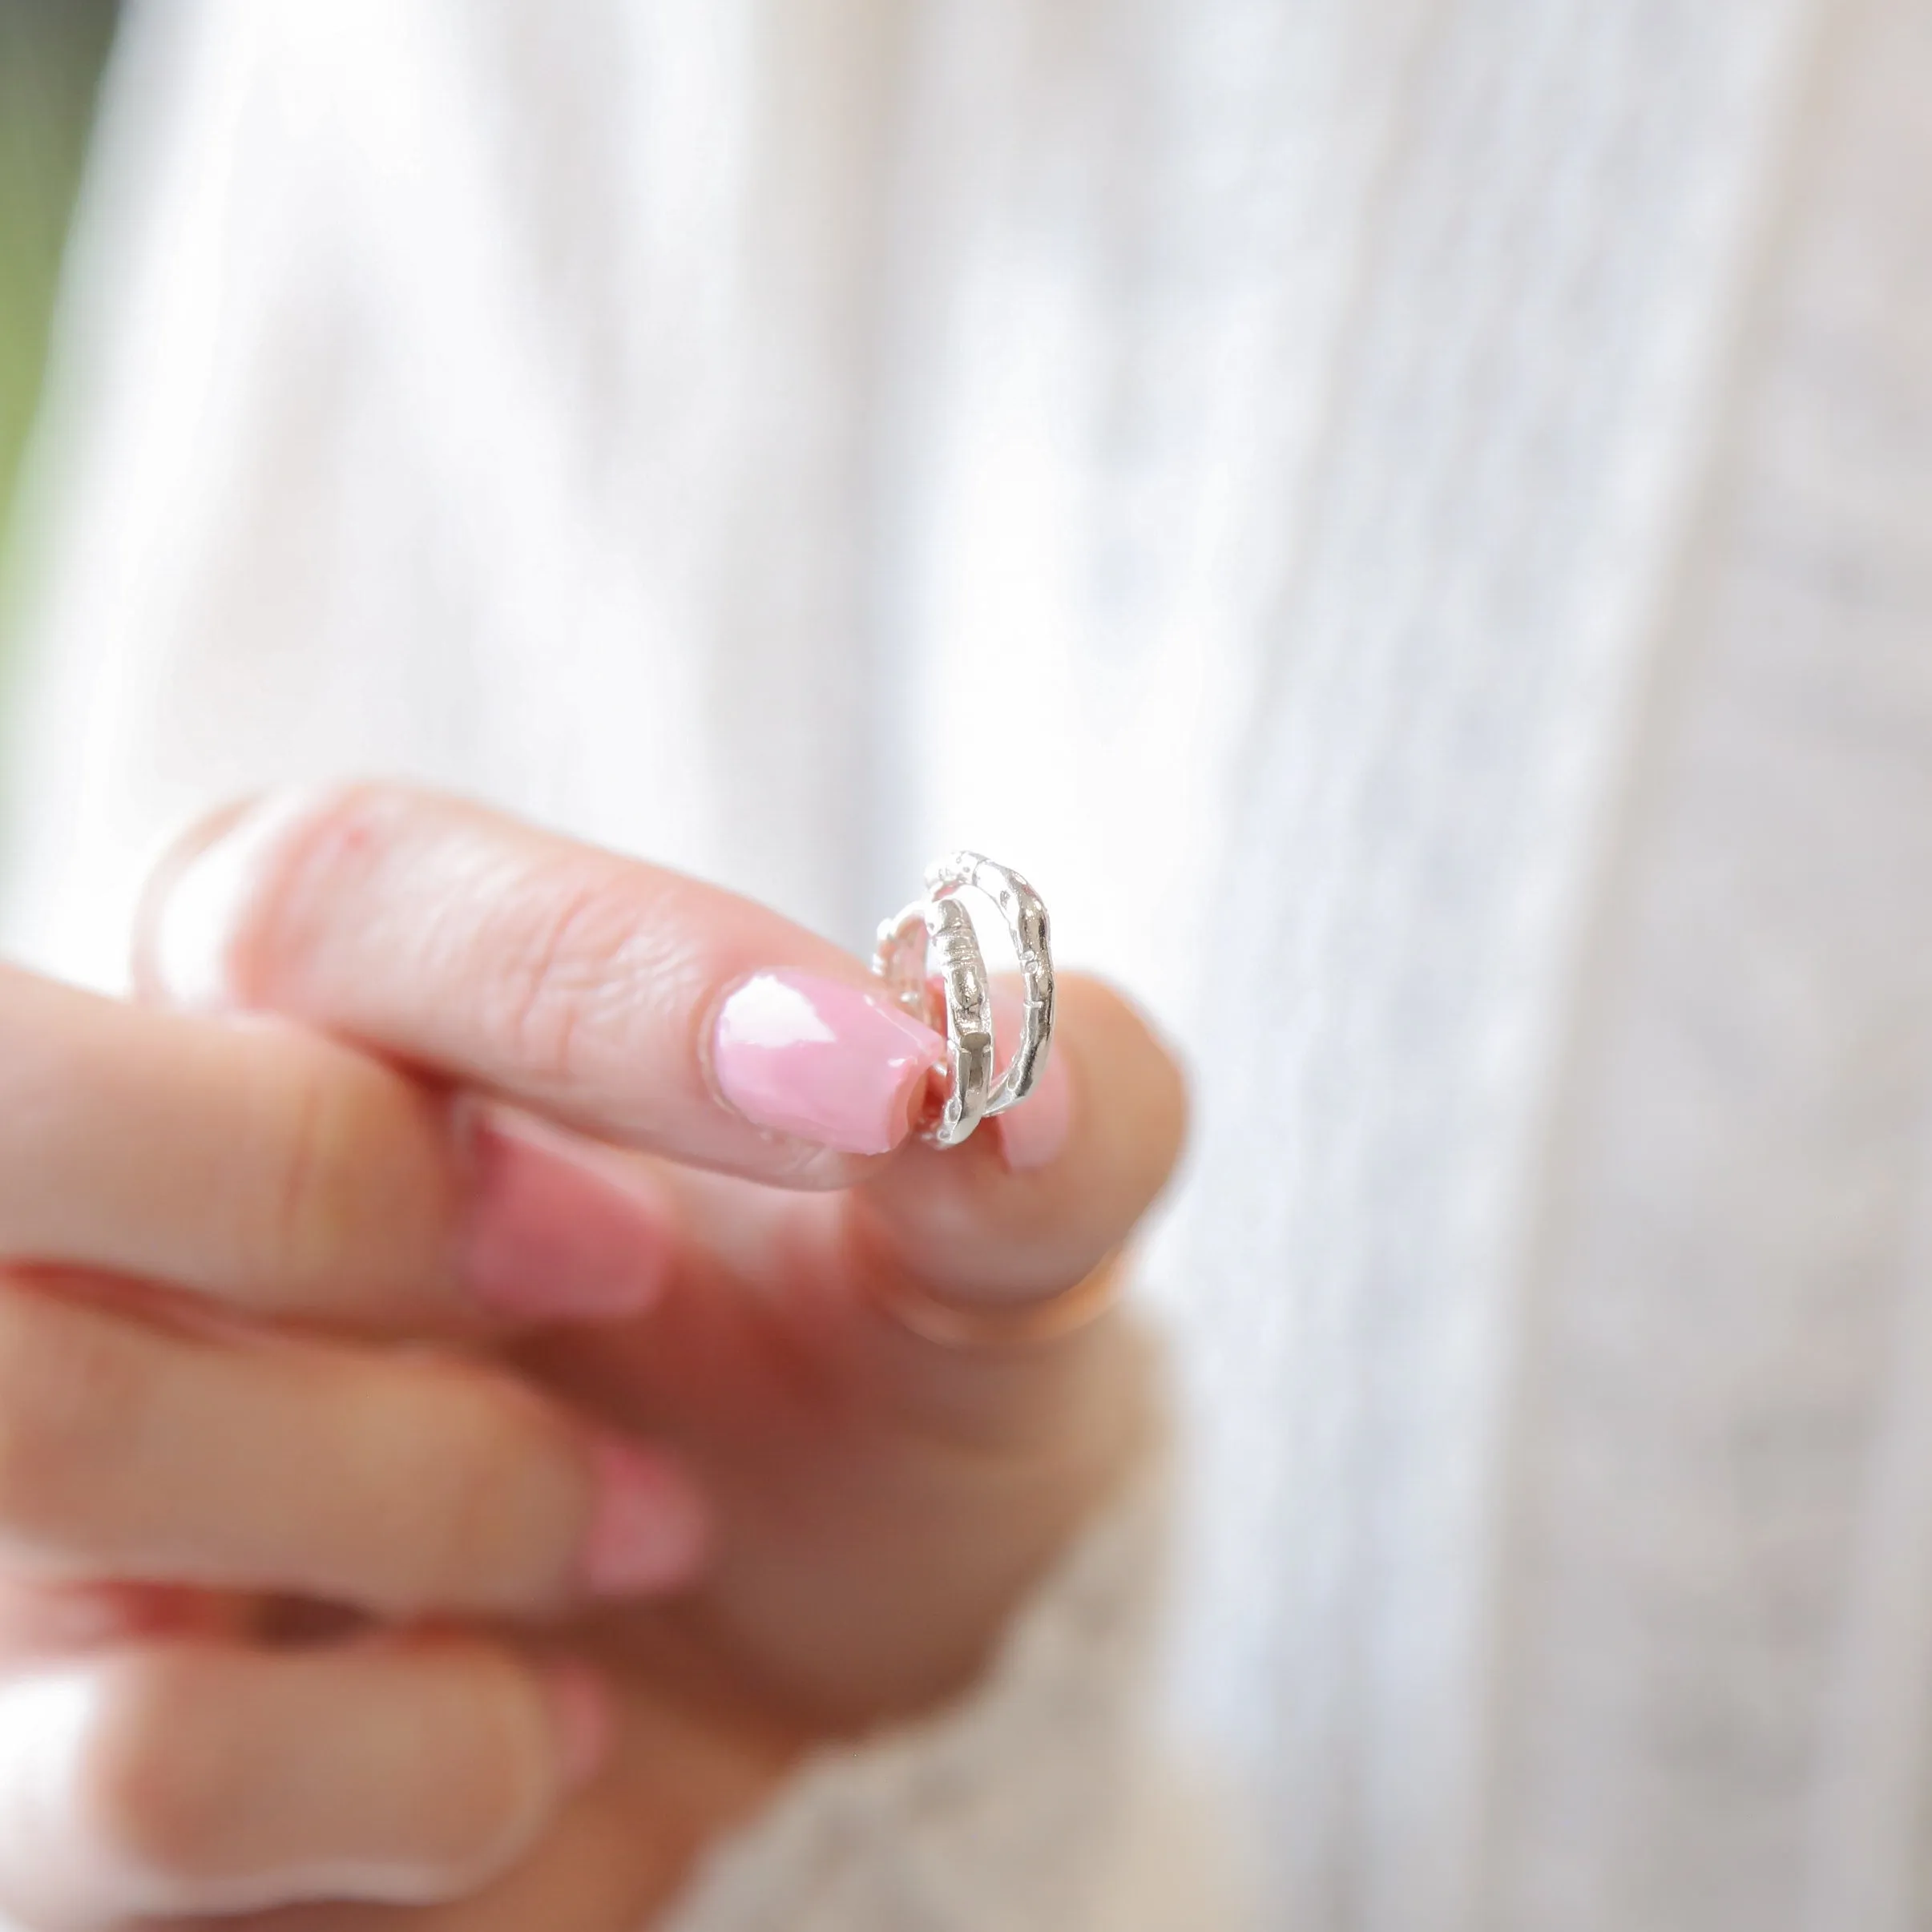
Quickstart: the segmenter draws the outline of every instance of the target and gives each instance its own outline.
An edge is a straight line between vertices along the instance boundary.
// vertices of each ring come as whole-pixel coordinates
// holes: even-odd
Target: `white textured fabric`
[[[1142,1748],[1140,1729],[1149,1677],[1148,1626],[1164,1515],[1161,1465],[1154,1462],[1088,1531],[1036,1602],[1019,1617],[985,1681],[962,1706],[867,1744],[825,1752],[801,1770],[756,1829],[724,1846],[699,1874],[663,1932],[845,1932],[878,1927],[916,1932],[1114,1932],[1225,1922],[1227,1877],[1213,1865],[1214,1833],[1193,1827],[1199,1796]],[[1148,1866],[1130,1853],[1148,1842],[1161,1849]]]
[[[1886,1932],[1932,1922],[1924,1849],[1932,1792],[1932,11],[1910,0],[583,0],[571,8],[449,0],[203,0],[144,18],[124,64],[42,471],[48,558],[34,603],[10,932],[34,958],[111,978],[143,858],[169,822],[236,789],[364,769],[409,772],[727,879],[855,942],[936,849],[974,843],[1036,876],[1071,953],[1132,980],[1194,1063],[1200,1131],[1151,1272],[1176,1351],[1188,1461],[1166,1688],[1172,1737],[1219,1764],[1271,1932]],[[912,1917],[901,1796],[958,1761],[969,1811],[1007,1732],[1044,1787],[1090,1775],[1116,1720],[1037,1726],[1031,1664],[969,1711],[798,1789],[726,1857],[704,1926],[789,1926],[787,1845],[821,1874],[845,1927],[1011,1922],[1007,1900],[1089,1896],[1109,1932],[1182,1854],[1147,1823],[989,1853],[946,1919]],[[1026,688],[1045,715],[1026,743],[986,728]],[[1200,1893],[1153,1922],[1213,1927]]]

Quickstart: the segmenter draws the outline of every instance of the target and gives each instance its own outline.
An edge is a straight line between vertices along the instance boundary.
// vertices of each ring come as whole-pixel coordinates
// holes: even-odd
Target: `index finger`
[[[137,982],[179,1004],[270,1008],[455,1081],[487,1090],[597,1136],[752,1178],[803,1187],[847,1186],[906,1138],[930,1070],[945,1059],[944,1041],[889,1001],[861,962],[768,909],[682,874],[546,833],[470,804],[396,787],[371,785],[259,802],[204,824],[164,863],[150,893],[137,944]]]

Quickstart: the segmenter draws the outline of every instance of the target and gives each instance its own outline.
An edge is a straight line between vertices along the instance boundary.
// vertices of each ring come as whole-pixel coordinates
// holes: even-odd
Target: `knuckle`
[[[122,1660],[111,1668],[77,1766],[77,1802],[84,1839],[108,1865],[154,1883],[187,1886],[222,1876],[238,1805],[252,1775],[220,1719],[226,1704],[216,1660],[186,1651]]]
[[[534,914],[525,906],[493,952],[482,1017],[486,1034],[510,1061],[546,1079],[567,1082],[576,1069],[576,1039],[585,1022],[624,996],[640,936],[636,899],[604,862],[585,861],[573,876],[546,889],[546,901]]]
[[[368,1127],[360,1095],[333,1059],[305,1053],[290,1067],[276,1068],[276,1077],[288,1083],[278,1097],[276,1124],[264,1138],[267,1170],[243,1212],[252,1225],[242,1245],[258,1280],[288,1283],[292,1289],[331,1280],[338,1259],[349,1245],[359,1205],[357,1153]]]
[[[143,1386],[135,1357],[111,1320],[88,1310],[58,1305],[50,1296],[15,1279],[0,1279],[0,1527],[15,1535],[57,1535],[86,1511],[89,1494],[99,1487],[106,1466],[139,1432]]]
[[[409,1084],[401,1075],[344,1046],[290,1030],[252,1063],[256,1087],[248,1107],[250,1131],[227,1177],[225,1246],[249,1301],[351,1320],[393,1319],[395,1292],[437,1279],[447,1264],[456,1184],[442,1104]]]

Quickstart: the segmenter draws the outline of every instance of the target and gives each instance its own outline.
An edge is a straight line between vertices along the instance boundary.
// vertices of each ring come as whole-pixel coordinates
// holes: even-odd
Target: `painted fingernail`
[[[1045,1167],[1059,1156],[1068,1142],[1072,1123],[1072,1084],[1064,1059],[1050,1053],[1028,1097],[997,1117],[1000,1150],[1006,1168],[1012,1172],[1029,1172]]]
[[[603,1436],[591,1445],[592,1508],[580,1562],[583,1585],[595,1596],[632,1596],[667,1590],[692,1580],[702,1562],[708,1544],[708,1518],[704,1505],[689,1478],[668,1460],[615,1436]]]
[[[881,997],[871,996],[846,983],[791,970],[761,973],[742,983],[725,1002],[716,1024],[712,1059],[718,1087],[729,1103],[754,1123],[842,1152],[877,1155],[896,1148],[910,1130],[912,1107],[932,1066],[945,1063],[946,1047],[941,1036]]]
[[[611,1692],[603,1678],[590,1667],[573,1660],[551,1664],[547,1672],[549,1694],[565,1789],[575,1791],[590,1783],[607,1761],[615,1735],[615,1715]]]
[[[229,827],[192,857],[166,885],[165,897],[155,914],[148,953],[159,989],[179,1007],[214,1012],[234,1004],[232,951],[243,910],[252,895],[267,860],[288,832],[317,809],[320,793],[292,789],[272,794],[247,809]]]
[[[664,1218],[649,1200],[594,1170],[584,1160],[526,1135],[486,1121],[477,1125],[468,1140],[472,1190],[463,1236],[463,1279],[474,1300],[494,1313],[521,1320],[611,1318],[637,1313],[655,1300],[669,1277],[674,1240]]]

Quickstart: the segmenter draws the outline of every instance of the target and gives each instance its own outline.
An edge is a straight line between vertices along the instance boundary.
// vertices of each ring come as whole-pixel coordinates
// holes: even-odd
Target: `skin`
[[[180,1011],[157,965],[171,901],[189,861],[236,822],[220,816],[161,868],[138,946],[141,1001],[123,1006],[0,970],[0,1910],[49,1932],[221,1924],[335,1932],[627,1932],[671,1898],[707,1843],[752,1813],[813,1745],[930,1706],[971,1680],[1014,1603],[1124,1471],[1146,1422],[1143,1361],[1115,1313],[1051,1340],[968,1348],[926,1340],[892,1312],[910,1295],[970,1309],[1038,1310],[1107,1268],[1166,1180],[1184,1128],[1181,1079],[1133,1008],[1097,982],[1065,978],[1054,1051],[1071,1087],[1067,1138],[1046,1164],[1016,1172],[994,1127],[944,1155],[914,1141],[883,1157],[835,1155],[757,1130],[718,1099],[704,1045],[719,1002],[746,973],[777,966],[866,982],[863,966],[764,909],[680,876],[587,849],[443,799],[373,787],[315,801],[281,827],[247,878],[223,949],[224,1011]],[[614,1323],[514,1325],[467,1298],[459,1260],[472,1165],[462,1094],[567,1130],[654,1222],[666,1260],[649,1307]],[[590,1600],[581,1567],[599,1434],[613,1430],[691,1476],[712,1527],[682,1570],[623,1602]]]

